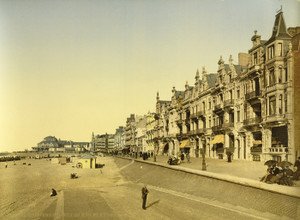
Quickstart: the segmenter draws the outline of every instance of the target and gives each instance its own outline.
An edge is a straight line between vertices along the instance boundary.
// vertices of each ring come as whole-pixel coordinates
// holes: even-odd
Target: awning
[[[220,143],[224,144],[224,135],[222,134],[218,135],[216,135],[212,141],[211,140],[210,144],[216,144]]]
[[[161,148],[164,149],[165,147],[168,143],[164,143]]]
[[[253,145],[258,145],[262,144],[262,141],[260,140],[254,140],[253,143]]]
[[[189,146],[190,144],[189,139],[185,140],[183,140],[179,147],[180,148],[191,147]]]

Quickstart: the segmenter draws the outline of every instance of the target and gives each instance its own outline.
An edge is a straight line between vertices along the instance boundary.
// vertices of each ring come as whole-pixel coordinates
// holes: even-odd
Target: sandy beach
[[[0,207],[0,219],[22,219],[22,216],[30,216],[38,218],[40,217],[56,198],[50,198],[51,189],[53,188],[57,190],[58,194],[64,190],[69,189],[87,188],[90,189],[108,186],[110,186],[112,177],[115,183],[123,180],[117,173],[113,171],[114,163],[110,158],[104,158],[104,157],[98,160],[98,161],[106,164],[105,169],[79,169],[72,167],[72,163],[66,163],[68,165],[52,164],[50,160],[42,159],[29,159],[17,161],[15,166],[12,161],[8,163],[8,168],[4,169],[4,163],[1,163],[0,168],[0,184],[1,188]],[[78,173],[79,179],[71,179],[70,174],[74,172]],[[26,162],[26,166],[22,164]],[[32,164],[29,167],[28,163]]]

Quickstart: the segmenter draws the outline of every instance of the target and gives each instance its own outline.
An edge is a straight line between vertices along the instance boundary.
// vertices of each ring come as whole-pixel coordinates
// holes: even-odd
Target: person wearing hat
[[[144,185],[144,187],[142,189],[142,198],[143,200],[142,207],[145,211],[146,207],[146,204],[147,196],[149,192],[146,185]]]

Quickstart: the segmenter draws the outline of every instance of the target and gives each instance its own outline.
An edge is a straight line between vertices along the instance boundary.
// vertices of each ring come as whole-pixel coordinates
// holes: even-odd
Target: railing
[[[206,128],[199,128],[201,129],[196,129],[196,133],[198,134],[205,133],[206,132]]]
[[[215,105],[214,110],[214,111],[218,111],[222,110],[223,106],[223,104],[217,104],[219,105]]]
[[[218,125],[216,126],[212,126],[212,131],[214,132],[218,132],[216,131],[222,130],[222,125]]]
[[[258,153],[257,152],[261,153],[262,151],[262,146],[252,146],[254,147],[250,147],[252,148],[250,149],[252,153],[254,152]]]
[[[251,91],[253,92],[246,93],[245,98],[247,99],[245,100],[250,100],[258,98],[260,95],[261,97],[261,91]]]
[[[201,111],[197,111],[196,113],[191,114],[190,118],[195,119],[195,118],[203,116],[205,114],[205,110],[199,110]]]
[[[230,123],[225,123],[221,126],[224,128],[234,127],[234,123],[232,122],[228,122]]]
[[[197,112],[197,116],[200,117],[205,115],[205,110],[201,110]]]
[[[245,119],[243,122],[244,126],[254,125],[260,123],[262,119],[258,117],[254,117],[254,118]]]
[[[273,145],[272,147],[268,148],[269,151],[268,152],[273,154],[277,154],[288,153],[288,148],[283,146]]]
[[[228,99],[230,100],[225,100],[224,103],[224,107],[231,106],[235,105],[234,104],[234,100],[232,99]]]

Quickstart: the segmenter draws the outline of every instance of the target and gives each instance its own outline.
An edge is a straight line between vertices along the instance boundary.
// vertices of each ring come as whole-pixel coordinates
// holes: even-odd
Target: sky
[[[238,52],[248,52],[252,45],[251,38],[256,29],[264,41],[270,38],[277,10],[282,6],[287,27],[300,26],[300,0],[150,0],[0,0],[0,151],[8,151],[30,149],[49,135],[65,140],[82,141],[91,141],[91,134],[115,133],[116,128],[126,125],[126,118],[133,114],[141,115],[155,111],[156,93],[159,92],[161,100],[170,100],[172,87],[175,86],[177,90],[183,90],[187,80],[192,86],[197,69],[201,70],[204,65],[209,73],[216,73],[220,56],[228,63],[229,55],[233,55],[234,63],[238,64]]]

